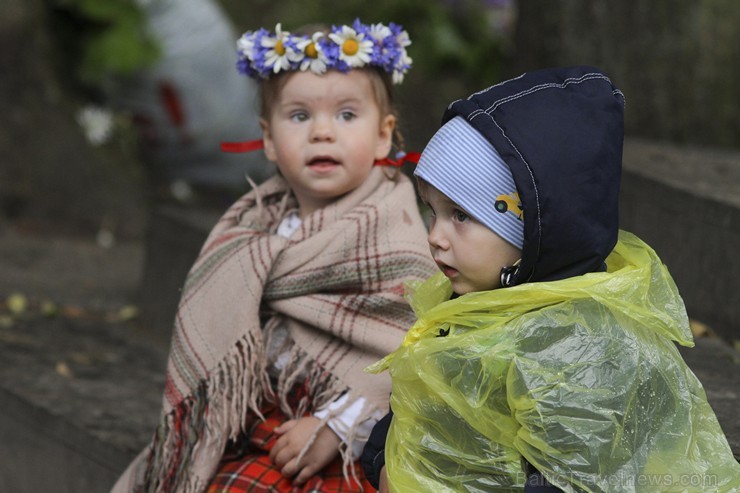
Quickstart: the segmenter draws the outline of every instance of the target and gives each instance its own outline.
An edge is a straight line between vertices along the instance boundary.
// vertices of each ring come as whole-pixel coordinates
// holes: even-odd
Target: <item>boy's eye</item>
[[[453,217],[456,221],[460,222],[464,222],[469,219],[469,218],[468,214],[461,210],[457,209],[455,209],[453,213]]]

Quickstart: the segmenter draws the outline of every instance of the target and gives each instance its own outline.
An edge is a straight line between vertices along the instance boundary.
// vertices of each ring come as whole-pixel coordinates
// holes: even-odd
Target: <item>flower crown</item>
[[[344,72],[354,68],[369,66],[375,66],[391,74],[393,84],[401,83],[412,62],[405,49],[411,44],[408,33],[399,25],[390,22],[388,26],[382,24],[364,25],[357,18],[351,26],[332,26],[330,33],[317,32],[310,36],[297,36],[281,29],[281,24],[277,24],[274,33],[261,29],[244,33],[237,42],[238,59],[237,66],[239,72],[253,78],[267,79],[270,75],[289,70],[310,70],[317,74],[322,74],[331,68]]]

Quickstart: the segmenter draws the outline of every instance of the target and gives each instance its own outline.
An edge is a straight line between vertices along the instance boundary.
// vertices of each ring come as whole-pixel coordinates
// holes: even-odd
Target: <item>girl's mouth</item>
[[[324,172],[329,171],[335,168],[340,165],[340,162],[333,158],[329,156],[317,156],[308,161],[307,166],[312,170],[318,172]]]

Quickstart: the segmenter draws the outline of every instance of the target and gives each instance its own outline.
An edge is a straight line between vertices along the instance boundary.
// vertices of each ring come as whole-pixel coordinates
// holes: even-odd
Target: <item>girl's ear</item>
[[[380,123],[378,144],[377,142],[375,159],[379,160],[387,157],[391,149],[392,145],[393,135],[396,124],[396,117],[390,114],[382,118]]]
[[[275,145],[271,135],[270,129],[269,122],[263,118],[260,118],[260,126],[262,130],[262,134],[264,147],[264,153],[268,160],[275,162],[276,158]]]

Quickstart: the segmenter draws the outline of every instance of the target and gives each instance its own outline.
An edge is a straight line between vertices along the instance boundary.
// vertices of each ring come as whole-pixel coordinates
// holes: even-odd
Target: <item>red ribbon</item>
[[[263,140],[256,140],[240,142],[221,142],[221,150],[224,152],[239,153],[255,151],[264,148]],[[412,152],[407,153],[402,153],[395,159],[388,158],[388,157],[375,161],[374,165],[379,166],[386,166],[401,167],[406,161],[414,164],[418,164],[420,153]]]
[[[409,162],[417,165],[421,155],[422,154],[414,152],[410,152],[408,153],[403,153],[398,157],[394,160],[387,157],[379,160],[376,160],[374,164],[377,166],[386,166],[401,167],[405,162]]]
[[[226,152],[239,153],[255,151],[264,148],[263,140],[256,140],[241,142],[221,142],[221,151]]]

